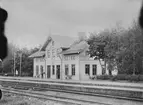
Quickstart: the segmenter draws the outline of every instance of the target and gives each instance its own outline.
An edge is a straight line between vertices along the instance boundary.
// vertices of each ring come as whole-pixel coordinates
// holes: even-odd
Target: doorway
[[[60,79],[60,65],[57,65],[56,67],[57,71],[56,69],[57,74],[56,72],[57,75],[56,76],[57,79]]]
[[[45,77],[44,76],[43,70],[43,66],[41,64],[41,78]]]
[[[49,64],[47,67],[47,78],[50,78],[51,70],[51,66]]]

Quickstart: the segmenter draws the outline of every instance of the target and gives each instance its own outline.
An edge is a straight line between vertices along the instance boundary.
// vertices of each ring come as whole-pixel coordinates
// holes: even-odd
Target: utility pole
[[[135,51],[133,51],[133,75],[135,75]]]
[[[135,44],[136,46],[135,41],[135,37],[134,39],[133,42],[134,40],[133,45],[134,45],[133,48],[134,49],[133,52],[133,75],[135,75],[136,68],[134,67],[136,66],[135,61],[135,50],[136,52],[135,48]]]
[[[22,57],[22,51],[20,54],[20,71],[19,76],[21,76],[21,69]]]
[[[14,53],[14,77],[15,75],[15,51]]]

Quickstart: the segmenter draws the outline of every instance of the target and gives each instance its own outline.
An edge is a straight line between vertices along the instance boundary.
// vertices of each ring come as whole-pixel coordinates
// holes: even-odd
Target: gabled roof
[[[68,48],[74,41],[74,39],[72,37],[66,36],[54,35],[50,35],[52,36],[48,36],[48,37],[43,45],[40,50],[41,51],[45,51],[46,48],[49,43],[53,40],[55,43],[55,47],[59,48],[62,47]]]
[[[45,56],[45,51],[38,51],[29,56],[30,57],[32,58],[37,57],[41,57]]]
[[[48,36],[48,37],[41,48],[40,49],[40,50],[33,54],[28,57],[41,57],[45,56],[45,50],[48,44],[53,40],[55,43],[56,48],[60,48],[64,51],[68,49],[69,49],[70,45],[74,42],[74,39],[68,36],[64,36],[54,35],[50,35],[52,36]]]
[[[77,54],[83,51],[89,47],[89,46],[86,41],[82,41],[78,43],[74,45],[73,45],[67,50],[62,52],[62,54]]]

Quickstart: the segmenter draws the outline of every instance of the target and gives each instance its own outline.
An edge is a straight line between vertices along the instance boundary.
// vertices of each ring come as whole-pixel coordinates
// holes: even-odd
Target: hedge
[[[123,74],[119,74],[115,76],[105,75],[101,75],[96,77],[97,79],[102,80],[113,80],[111,81],[123,80],[132,81],[130,82],[135,81],[143,81],[143,75],[131,75]]]

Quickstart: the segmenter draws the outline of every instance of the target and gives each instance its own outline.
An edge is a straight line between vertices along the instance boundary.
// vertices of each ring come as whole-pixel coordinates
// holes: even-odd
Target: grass
[[[44,104],[44,100],[36,99],[37,98],[32,98],[25,96],[21,96],[9,93],[3,93],[3,96],[1,100],[0,101],[0,105],[47,105],[45,104]]]
[[[0,105],[72,105],[74,104],[69,104],[61,103],[54,101],[46,100],[42,99],[34,98],[31,97],[18,95],[10,93],[3,93],[3,96],[1,100],[0,101]]]

